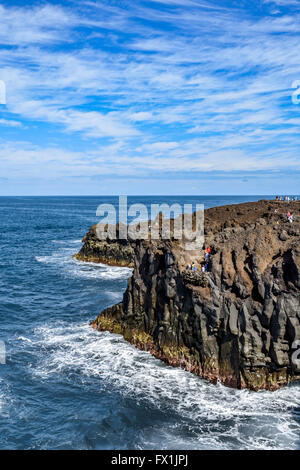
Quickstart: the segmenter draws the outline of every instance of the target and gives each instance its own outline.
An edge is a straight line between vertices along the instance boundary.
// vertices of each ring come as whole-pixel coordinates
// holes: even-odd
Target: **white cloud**
[[[63,142],[65,135],[74,136],[74,149],[82,137],[93,140],[93,145],[86,142],[87,150],[84,157],[76,152],[48,149],[17,149],[15,161],[25,169],[25,161],[31,168],[52,167],[53,151],[58,173],[91,174],[96,171],[119,174],[143,174],[147,171],[221,171],[272,170],[298,167],[299,129],[300,108],[291,104],[291,83],[300,77],[299,54],[299,14],[254,17],[244,8],[221,8],[211,1],[175,0],[155,1],[155,9],[140,2],[125,7],[107,2],[83,2],[71,11],[62,6],[45,5],[41,7],[27,8],[0,7],[0,78],[7,84],[7,117],[0,120],[0,125],[30,127],[32,120],[38,128],[40,122],[56,125],[58,138]],[[98,140],[101,153],[94,154],[94,141]],[[2,150],[2,155],[6,160],[15,153]],[[161,17],[168,27],[162,27]],[[150,21],[141,23],[141,17]],[[277,4],[289,3],[277,0]],[[66,167],[71,160],[72,168]]]
[[[57,6],[47,4],[41,7],[33,7],[35,8],[25,7],[21,8],[13,7],[7,8],[0,4],[0,43],[5,44],[21,46],[32,43],[49,43],[65,41],[68,39],[67,29],[75,24],[75,16],[69,11],[67,11],[58,5]]]
[[[17,121],[4,119],[0,119],[0,126],[15,127],[22,127],[22,123]]]
[[[264,3],[271,3],[275,4],[279,6],[300,6],[300,1],[298,0],[263,0]]]

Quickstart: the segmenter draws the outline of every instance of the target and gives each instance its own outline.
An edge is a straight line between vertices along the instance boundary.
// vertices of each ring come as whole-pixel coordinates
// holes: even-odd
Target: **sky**
[[[300,194],[300,0],[110,0],[0,1],[0,195],[137,195],[288,194]]]

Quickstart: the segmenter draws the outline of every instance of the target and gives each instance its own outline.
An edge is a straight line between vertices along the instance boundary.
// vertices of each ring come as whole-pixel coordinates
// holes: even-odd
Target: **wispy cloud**
[[[54,171],[62,175],[92,175],[96,173],[139,176],[159,172],[223,172],[225,177],[231,172],[300,170],[298,162],[300,106],[293,105],[291,98],[293,81],[300,79],[299,52],[299,2],[291,0],[261,1],[259,9],[238,5],[229,7],[227,1],[163,0],[114,3],[103,1],[83,1],[72,5],[46,3],[42,6],[19,7],[4,1],[0,9],[0,79],[5,81],[7,88],[7,106],[0,108],[0,126],[15,132],[16,141],[14,151],[18,158],[13,161],[11,172],[16,165],[27,174],[29,168],[37,173],[55,161]],[[11,149],[2,145],[0,157],[7,164]],[[285,9],[274,14],[272,4]],[[40,143],[41,132],[45,137],[45,150]],[[2,166],[1,171],[7,176],[9,167]],[[86,149],[81,155],[77,147]],[[22,151],[24,139],[28,142]]]
[[[18,121],[4,119],[0,119],[0,126],[15,127],[22,127],[22,123]]]

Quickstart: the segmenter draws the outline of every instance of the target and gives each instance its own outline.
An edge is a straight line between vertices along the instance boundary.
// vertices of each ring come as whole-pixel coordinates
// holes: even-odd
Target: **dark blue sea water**
[[[300,387],[292,386],[273,393],[240,391],[209,384],[187,372],[166,366],[146,352],[138,351],[119,336],[93,331],[89,324],[102,309],[119,301],[125,288],[131,270],[75,261],[71,256],[81,247],[81,239],[91,224],[97,222],[96,209],[101,202],[115,203],[117,198],[89,197],[0,197],[1,252],[0,263],[0,340],[5,342],[7,353],[6,365],[0,365],[0,449],[211,449],[300,448]],[[228,197],[180,197],[130,198],[128,202],[200,202],[207,207],[258,199],[262,197]]]

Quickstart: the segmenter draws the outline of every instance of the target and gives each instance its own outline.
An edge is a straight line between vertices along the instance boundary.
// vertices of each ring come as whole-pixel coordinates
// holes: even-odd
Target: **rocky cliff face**
[[[134,267],[134,249],[135,243],[127,240],[112,240],[108,238],[104,240],[99,239],[96,232],[96,225],[93,225],[82,241],[83,245],[81,250],[73,257],[81,261],[102,263],[115,266],[123,266]]]
[[[169,364],[182,367],[213,382],[220,381],[226,385],[238,388],[263,389],[272,390],[300,378],[299,363],[292,358],[296,341],[300,339],[300,203],[291,203],[260,201],[260,202],[210,209],[205,214],[205,243],[212,247],[209,272],[192,272],[185,269],[191,255],[184,253],[179,241],[141,241],[135,243],[134,269],[122,302],[104,311],[93,323],[94,328],[123,334],[126,339],[140,348],[145,349]],[[204,256],[203,252],[192,255],[198,267]],[[294,213],[294,223],[290,224],[285,215],[288,209]]]

